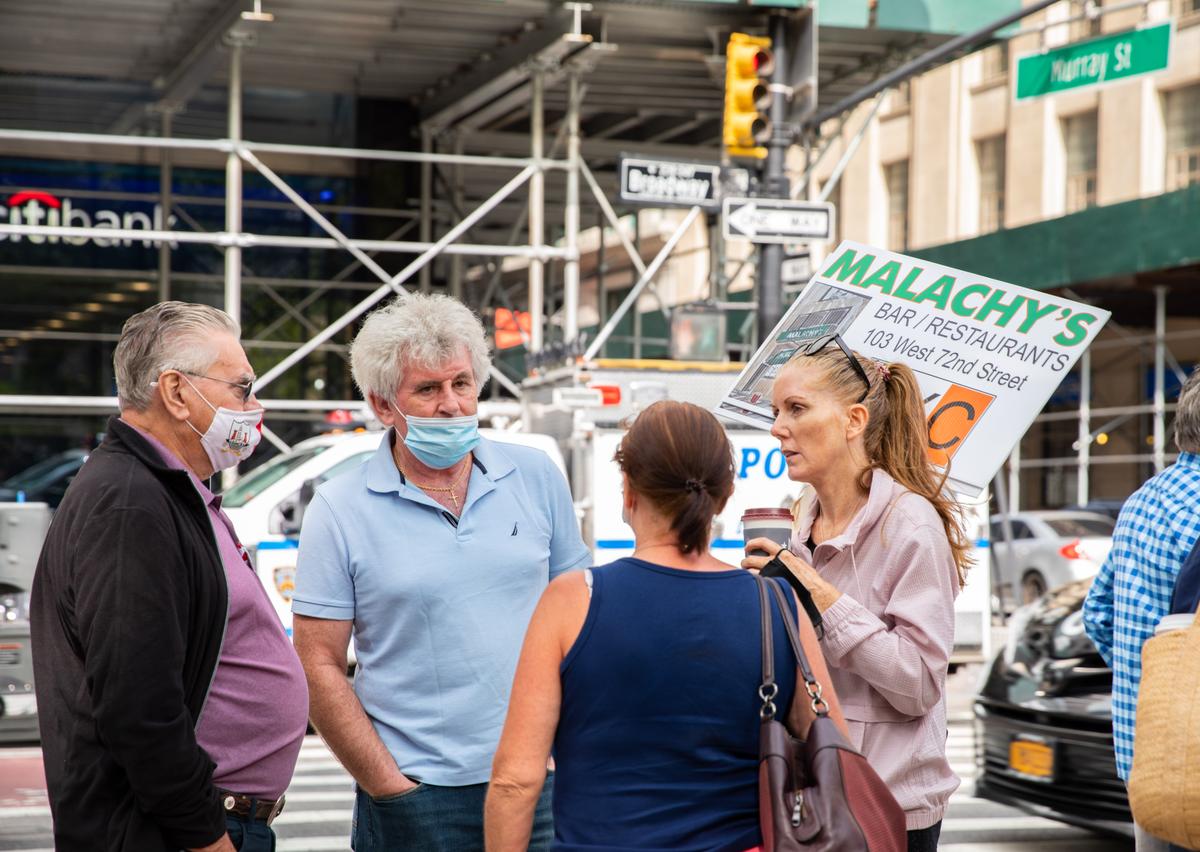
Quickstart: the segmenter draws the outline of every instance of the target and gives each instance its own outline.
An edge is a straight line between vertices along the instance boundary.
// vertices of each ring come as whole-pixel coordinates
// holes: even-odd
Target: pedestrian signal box
[[[734,32],[730,36],[726,52],[726,73],[723,142],[725,150],[730,156],[763,159],[768,155],[764,144],[770,139],[772,130],[769,112],[771,100],[770,79],[774,69],[774,59],[769,38]]]

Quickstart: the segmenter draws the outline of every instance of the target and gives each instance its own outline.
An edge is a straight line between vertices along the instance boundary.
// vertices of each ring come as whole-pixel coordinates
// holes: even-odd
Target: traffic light
[[[724,148],[729,155],[762,159],[768,155],[764,145],[770,138],[772,130],[769,111],[771,101],[770,80],[774,67],[774,58],[771,48],[771,39],[735,32],[730,35],[726,53],[725,111],[723,134]]]

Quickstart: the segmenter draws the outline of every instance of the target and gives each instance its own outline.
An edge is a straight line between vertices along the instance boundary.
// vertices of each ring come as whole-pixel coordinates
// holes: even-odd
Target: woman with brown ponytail
[[[778,553],[778,558],[809,592],[821,618],[821,645],[849,727],[851,742],[862,751],[906,812],[910,852],[935,851],[947,802],[959,783],[946,758],[945,682],[954,629],[953,602],[964,580],[970,551],[955,503],[942,491],[945,478],[927,459],[928,433],[920,390],[913,371],[901,363],[885,364],[851,351],[836,334],[813,342],[790,360],[775,379],[771,401],[776,418],[771,432],[780,442],[790,479],[810,485],[795,508],[796,524],[790,547]],[[747,541],[747,550],[777,554],[778,546],[764,539]],[[742,567],[761,569],[770,557],[746,557]]]
[[[615,456],[623,475],[623,508],[636,537],[634,555],[586,572],[572,571],[550,582],[532,618],[516,672],[509,711],[494,762],[485,808],[485,833],[489,852],[526,850],[532,818],[552,746],[556,765],[553,804],[556,852],[647,850],[679,852],[740,852],[759,846],[758,778],[762,624],[757,584],[748,572],[719,561],[708,552],[712,522],[734,490],[732,446],[714,415],[696,405],[662,400],[637,415]],[[830,683],[811,624],[799,617],[800,637],[818,682]],[[789,707],[795,684],[795,666],[777,662],[778,706]],[[793,660],[778,608],[772,609],[776,661]],[[842,722],[835,694],[825,688],[833,719]]]

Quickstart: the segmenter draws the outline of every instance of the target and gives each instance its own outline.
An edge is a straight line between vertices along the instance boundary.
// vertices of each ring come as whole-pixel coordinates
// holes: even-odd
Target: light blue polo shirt
[[[506,713],[514,671],[531,613],[550,579],[565,571],[590,565],[592,555],[582,541],[567,482],[548,456],[538,449],[483,440],[475,450],[466,503],[458,519],[419,489],[405,483],[393,461],[391,429],[370,461],[320,486],[303,519],[292,612],[323,619],[352,620],[358,665],[353,688],[386,747],[406,775],[434,785],[457,786],[486,782]]]

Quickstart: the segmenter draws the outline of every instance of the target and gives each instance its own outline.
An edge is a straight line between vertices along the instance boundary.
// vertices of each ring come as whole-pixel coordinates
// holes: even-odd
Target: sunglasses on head
[[[846,345],[840,335],[836,333],[817,338],[799,351],[805,356],[814,356],[826,348],[831,343],[835,343],[845,356],[851,367],[864,384],[864,390],[855,403],[861,403],[870,391],[871,386],[870,381],[860,361]]]

